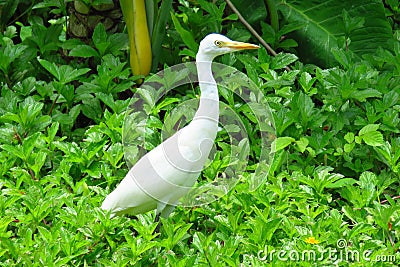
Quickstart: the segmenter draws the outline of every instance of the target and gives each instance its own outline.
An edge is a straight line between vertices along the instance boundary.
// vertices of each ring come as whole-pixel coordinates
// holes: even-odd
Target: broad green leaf
[[[283,149],[288,146],[292,143],[295,142],[295,139],[291,137],[279,137],[273,141],[271,147],[272,145],[271,153],[274,153]]]
[[[28,155],[26,155],[21,147],[17,147],[12,145],[6,144],[2,144],[4,145],[1,145],[2,150],[6,151],[19,158],[25,160]]]
[[[114,110],[115,102],[115,101],[112,95],[111,94],[107,94],[100,92],[95,94],[96,96],[97,97],[104,103],[112,109]]]
[[[35,177],[38,177],[39,173],[45,162],[47,155],[45,152],[41,151],[37,153],[36,152],[35,157],[34,164],[30,164],[30,168],[34,171],[35,175]]]
[[[306,149],[309,143],[308,139],[305,137],[301,137],[300,140],[298,140],[297,139],[296,144],[301,153],[303,153]]]
[[[110,53],[115,54],[120,50],[124,48],[128,48],[129,46],[129,40],[127,34],[121,33],[117,33],[110,35],[107,39],[109,43],[108,50]]]
[[[344,49],[334,48],[331,50],[332,54],[338,63],[339,62],[345,69],[349,69],[352,65],[354,58],[354,54],[349,51],[344,51]]]
[[[66,125],[71,125],[73,124],[73,120],[68,114],[60,113],[54,112],[56,113],[52,116],[52,120],[58,123]]]
[[[389,92],[383,96],[382,103],[384,105],[382,109],[384,111],[390,107],[394,106],[398,101],[399,99],[399,95],[398,93],[394,91],[391,91]]]
[[[355,143],[347,143],[349,144],[345,144],[344,147],[344,152],[349,153],[354,149],[355,145]]]
[[[93,38],[93,42],[98,50],[100,54],[100,55],[104,55],[105,52],[109,44],[107,41],[107,34],[104,25],[101,23],[99,23],[94,30],[92,38]]]
[[[74,69],[69,65],[65,65],[57,66],[56,64],[43,59],[38,59],[39,63],[57,79],[61,84],[65,84],[77,79],[80,76],[90,71],[90,68]]]
[[[344,137],[345,140],[349,143],[353,143],[354,141],[354,137],[355,137],[354,133],[350,132],[348,132]]]
[[[6,46],[2,47],[0,47],[0,68],[4,73],[8,73],[9,67],[12,62],[17,58],[21,56],[24,51],[27,47],[25,46],[19,45],[15,45],[7,44]]]
[[[2,122],[9,121],[14,121],[14,122],[22,124],[22,121],[19,115],[12,113],[7,113],[5,114],[0,117],[0,121]]]
[[[349,237],[347,238],[351,239],[357,236],[359,236],[363,234],[364,233],[368,235],[371,232],[375,231],[376,228],[370,224],[365,223],[361,222],[363,223],[359,223],[354,226],[349,233]]]
[[[378,180],[375,174],[371,172],[367,171],[361,174],[359,182],[361,188],[364,189],[369,189],[374,188],[377,184]]]
[[[85,57],[83,58],[90,57],[98,57],[99,55],[99,54],[95,49],[90,46],[86,45],[80,45],[76,46],[70,51],[69,56],[80,57]]]
[[[90,69],[89,68],[75,69],[67,65],[63,65],[61,66],[60,67],[60,72],[61,78],[60,82],[67,83],[71,82],[77,79],[78,77],[83,75],[90,71]]]
[[[383,139],[383,135],[378,131],[379,125],[377,124],[369,124],[365,126],[359,131],[359,136],[367,145],[374,146],[379,146],[383,145],[384,140]]]
[[[173,0],[163,0],[159,9],[158,15],[152,32],[150,32],[152,40],[151,39],[153,57],[152,64],[152,72],[156,72],[157,68],[162,52],[163,52],[162,47],[162,42],[164,38],[166,31],[165,31],[167,23],[170,17],[170,9],[171,11]],[[151,25],[149,25],[150,30]],[[146,7],[147,9],[147,4]]]
[[[273,218],[275,219],[270,219],[269,221],[265,223],[266,234],[266,238],[269,242],[271,240],[275,232],[281,224],[282,223],[282,219],[280,218]]]
[[[22,147],[25,154],[25,155],[29,155],[31,154],[36,142],[40,135],[40,133],[36,133],[24,139],[23,142]]]
[[[192,50],[185,48],[183,49],[179,52],[180,57],[181,56],[189,56],[193,58],[197,57],[196,56],[196,52]]]
[[[363,135],[369,132],[377,131],[379,129],[379,125],[377,124],[369,124],[365,126],[359,131],[359,135]]]
[[[355,136],[355,141],[357,144],[361,144],[362,142],[362,137],[358,136]]]
[[[370,89],[360,90],[356,90],[351,93],[349,97],[357,100],[361,102],[365,102],[367,98],[376,97],[380,97],[382,96],[381,92],[380,92],[377,90],[369,88]]]
[[[95,98],[91,99],[86,99],[83,101],[83,105],[81,107],[83,114],[89,118],[94,120],[97,121],[102,117],[103,111],[101,107],[99,99]]]
[[[361,174],[358,184],[359,184],[362,194],[363,197],[366,204],[371,202],[371,201],[374,197],[376,192],[376,188],[378,181],[378,180],[375,174],[371,172],[367,171]]]
[[[59,70],[56,64],[53,63],[43,59],[38,58],[39,63],[59,81],[60,81],[60,75]]]
[[[63,24],[52,24],[47,28],[43,25],[35,22],[32,26],[32,35],[26,39],[33,41],[36,45],[39,50],[41,55],[42,55],[49,51],[54,51],[60,48],[61,42],[59,38],[63,29]]]
[[[15,15],[17,16],[20,14],[15,14],[15,12],[17,9],[18,5],[20,1],[0,1],[0,29],[3,30],[4,30],[4,28],[12,17]]]
[[[18,83],[14,85],[13,90],[26,97],[36,90],[36,81],[35,77],[29,77]]]
[[[197,42],[195,40],[192,33],[183,28],[179,21],[175,16],[174,13],[171,12],[171,16],[173,23],[175,27],[182,39],[185,44],[193,51],[197,51],[199,46]]]
[[[336,65],[335,59],[331,53],[332,49],[344,47],[345,33],[345,28],[342,10],[346,10],[350,17],[364,20],[365,22],[363,27],[353,29],[349,34],[350,42],[347,49],[360,57],[365,54],[374,54],[378,47],[389,48],[388,40],[392,38],[391,28],[388,21],[385,16],[385,9],[381,0],[372,0],[367,2],[363,0],[346,1],[338,0],[331,0],[327,1],[321,0],[275,0],[276,4],[288,22],[299,22],[304,24],[305,26],[295,32],[293,36],[299,44],[298,52],[303,62],[308,62],[321,65],[327,67]]]
[[[265,5],[265,1],[250,1],[232,0],[232,2],[239,11],[240,9],[240,13],[247,21],[248,22],[254,26],[258,21],[265,21],[268,15],[266,11],[267,9]]]
[[[369,132],[363,135],[362,136],[363,141],[368,145],[373,146],[380,146],[383,144],[384,140],[383,141],[383,136],[380,132],[376,131],[371,131],[373,132]]]
[[[57,122],[53,122],[47,129],[48,136],[47,137],[47,141],[52,142],[54,139],[59,128],[59,123]]]
[[[123,147],[121,143],[114,143],[116,144],[112,144],[105,152],[104,150],[104,157],[110,162],[113,167],[117,168],[118,166],[118,162],[122,159],[124,155],[124,151]]]

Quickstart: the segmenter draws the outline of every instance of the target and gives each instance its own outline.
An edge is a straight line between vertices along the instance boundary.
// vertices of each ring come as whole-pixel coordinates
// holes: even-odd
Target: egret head
[[[203,60],[207,60],[211,61],[217,56],[232,52],[248,49],[258,49],[260,46],[248,43],[233,41],[225,36],[218,34],[208,34],[200,43],[199,50],[196,56]]]

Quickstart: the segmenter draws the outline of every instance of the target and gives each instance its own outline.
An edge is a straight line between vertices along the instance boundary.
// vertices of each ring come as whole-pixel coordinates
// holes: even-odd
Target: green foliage
[[[103,24],[99,23],[94,30],[92,38],[93,39],[93,43],[96,49],[89,45],[83,44],[78,44],[74,43],[69,55],[75,57],[82,57],[86,58],[91,57],[95,57],[100,59],[105,55],[110,53],[114,55],[118,55],[121,49],[125,48],[126,49],[128,45],[128,39],[126,34],[121,33],[117,33],[108,35]]]
[[[270,1],[233,1],[245,17],[279,53],[276,57],[270,56],[264,48],[251,52],[223,56],[219,61],[243,71],[263,91],[275,120],[276,136],[270,136],[274,157],[265,183],[255,188],[256,172],[260,155],[259,127],[249,107],[228,90],[219,89],[223,106],[235,111],[240,123],[229,125],[218,133],[214,159],[198,181],[204,183],[212,180],[227,167],[232,150],[249,152],[249,159],[241,159],[247,166],[235,187],[220,199],[207,205],[192,208],[178,207],[170,218],[161,220],[159,232],[155,232],[154,212],[136,216],[118,217],[111,220],[99,207],[104,198],[127,173],[122,142],[122,130],[125,113],[132,94],[137,91],[152,102],[160,92],[138,89],[126,63],[126,34],[108,34],[101,23],[96,28],[91,43],[68,39],[65,30],[66,1],[0,1],[0,191],[0,266],[321,266],[397,266],[399,261],[400,215],[399,205],[400,161],[400,46],[395,44],[391,50],[381,48],[364,55],[357,50],[367,42],[369,35],[360,37],[361,26],[368,28],[374,23],[386,30],[386,22],[392,26],[394,38],[399,38],[398,27],[399,6],[397,1],[384,0],[387,21],[380,21],[381,2],[373,1],[364,7],[371,17],[356,16],[357,8],[343,10],[346,1],[328,1],[314,21],[275,21]],[[159,62],[167,65],[187,60],[195,55],[199,40],[210,31],[221,31],[235,40],[257,42],[222,1],[202,1],[180,1],[165,10],[158,6],[172,3],[152,1],[154,11],[152,37],[160,45]],[[153,105],[146,135],[146,147],[150,149],[159,143],[164,132],[172,133],[180,122],[175,109],[184,101],[196,101],[198,88],[181,87]],[[301,54],[288,53],[302,38],[288,39],[286,35],[298,29],[311,32],[306,35],[317,44],[304,50],[336,60],[336,67],[327,69],[303,64]],[[329,33],[334,33],[343,46],[330,46],[327,51],[317,45],[325,40],[319,28],[327,14],[340,22],[325,26]],[[302,251],[318,253],[336,250],[336,259],[325,257],[317,261],[300,260]],[[234,147],[229,146],[229,133],[235,133],[240,126],[246,129],[249,138]],[[285,1],[288,9],[300,4],[299,12],[305,15],[307,6],[320,1]],[[339,257],[349,251],[360,253],[360,258],[347,260]],[[165,84],[188,76],[183,72],[173,77],[166,77]],[[171,17],[165,37],[156,37],[160,30]],[[181,111],[181,115],[188,116],[196,111],[194,106]],[[385,30],[375,37],[384,38],[388,40],[393,37]],[[105,4],[109,1],[83,1],[88,5],[95,3]],[[279,251],[285,252],[287,262],[278,257]],[[313,26],[303,30],[304,22]],[[3,17],[6,6],[10,13]],[[369,260],[361,255],[368,252]]]
[[[373,54],[378,47],[390,48],[389,40],[392,38],[390,26],[385,17],[384,7],[382,1],[377,0],[366,2],[361,0],[357,1],[326,1],[312,0],[306,1],[290,0],[288,1],[275,1],[286,20],[291,23],[300,23],[304,26],[296,30],[293,38],[298,39],[299,47],[298,52],[306,63],[310,63],[319,64],[325,67],[333,66],[335,62],[331,54],[331,50],[339,47],[351,51],[360,58],[366,54]]]
[[[149,31],[151,38],[152,62],[152,72],[156,72],[159,63],[163,52],[163,43],[165,36],[166,31],[165,30],[167,26],[170,21],[170,14],[172,7],[173,0],[164,0],[158,5],[160,1],[156,0],[152,0],[150,1],[146,1],[146,13]]]

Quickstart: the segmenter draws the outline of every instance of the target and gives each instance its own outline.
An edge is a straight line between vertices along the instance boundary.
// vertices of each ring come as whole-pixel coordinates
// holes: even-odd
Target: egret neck
[[[208,120],[217,126],[219,117],[219,96],[216,82],[213,77],[212,72],[212,60],[203,55],[197,55],[196,59],[196,63],[198,75],[200,91],[201,91],[199,108],[198,109],[193,120],[203,119]]]

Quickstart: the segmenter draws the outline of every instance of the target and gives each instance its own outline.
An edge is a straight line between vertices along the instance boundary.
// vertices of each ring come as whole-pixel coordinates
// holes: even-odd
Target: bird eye
[[[216,46],[221,47],[222,47],[222,43],[218,40],[217,39],[214,43]]]

